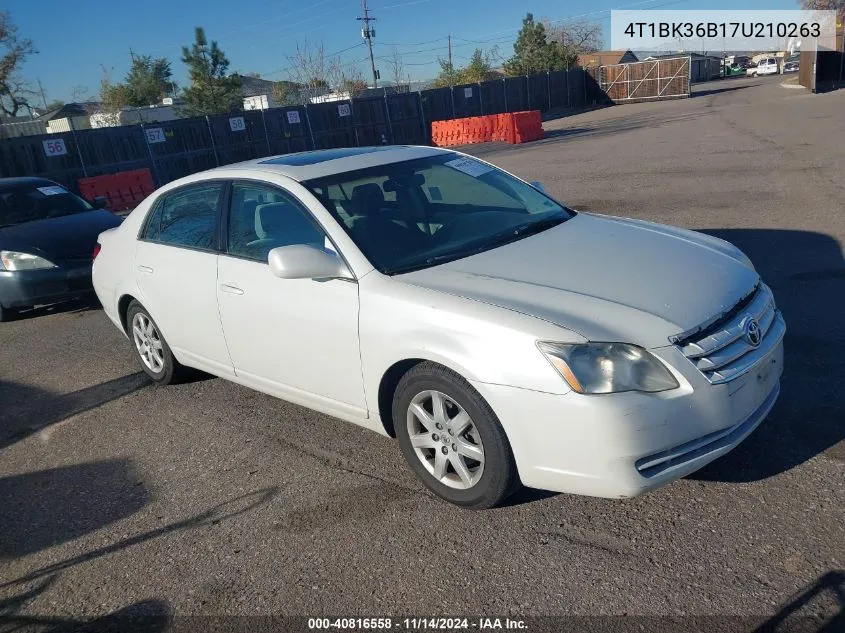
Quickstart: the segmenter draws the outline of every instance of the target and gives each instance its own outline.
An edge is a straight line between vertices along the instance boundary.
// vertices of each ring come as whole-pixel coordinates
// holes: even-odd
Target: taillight
[[[101,246],[98,242],[94,247],[92,257],[92,261],[96,259],[101,250]]]

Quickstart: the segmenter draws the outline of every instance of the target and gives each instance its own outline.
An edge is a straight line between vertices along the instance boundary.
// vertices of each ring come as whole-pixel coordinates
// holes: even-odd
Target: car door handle
[[[233,285],[229,284],[220,284],[221,291],[231,294],[238,295],[243,295],[244,293],[243,289]]]
[[[147,274],[152,274],[154,271],[154,269],[150,267],[143,265],[138,265],[137,268],[139,272]]]

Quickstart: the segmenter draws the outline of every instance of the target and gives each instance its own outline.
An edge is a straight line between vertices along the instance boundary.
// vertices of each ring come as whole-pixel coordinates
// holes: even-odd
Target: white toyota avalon
[[[267,158],[210,170],[170,183],[148,198],[118,227],[101,234],[93,271],[94,286],[108,316],[131,340],[144,371],[159,384],[173,383],[195,368],[396,438],[409,466],[434,493],[460,506],[485,509],[504,500],[519,484],[548,490],[606,497],[632,497],[693,472],[734,448],[766,417],[779,394],[785,325],[770,291],[745,255],[727,242],[695,232],[639,221],[572,211],[533,186],[481,160],[455,152],[426,147],[375,147],[316,151]]]

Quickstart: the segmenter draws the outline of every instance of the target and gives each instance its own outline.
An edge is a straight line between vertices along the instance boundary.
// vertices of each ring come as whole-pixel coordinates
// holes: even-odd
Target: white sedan
[[[486,508],[503,501],[519,484],[556,491],[617,498],[634,496],[693,472],[735,447],[766,417],[779,394],[785,326],[770,291],[745,255],[727,242],[691,231],[641,221],[574,212],[535,187],[481,160],[450,151],[426,147],[377,147],[317,151],[267,158],[210,170],[168,184],[146,200],[118,227],[101,234],[93,271],[94,286],[108,316],[132,341],[143,369],[156,383],[170,384],[195,368],[396,438],[409,466],[434,493],[463,507]]]

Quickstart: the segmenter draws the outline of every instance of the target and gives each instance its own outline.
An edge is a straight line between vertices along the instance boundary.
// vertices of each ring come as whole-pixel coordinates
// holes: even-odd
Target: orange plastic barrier
[[[544,138],[544,131],[542,125],[542,120],[540,111],[525,111],[513,113],[514,129],[514,143],[520,143],[537,140]]]
[[[78,179],[78,185],[83,198],[91,201],[99,197],[106,197],[106,209],[115,212],[132,209],[155,189],[152,176],[149,169],[139,169],[100,176]]]
[[[456,119],[432,122],[432,143],[437,146],[449,146],[496,141],[511,143],[521,143],[534,140],[542,139],[544,135],[540,111],[523,111],[525,112],[508,113]]]

